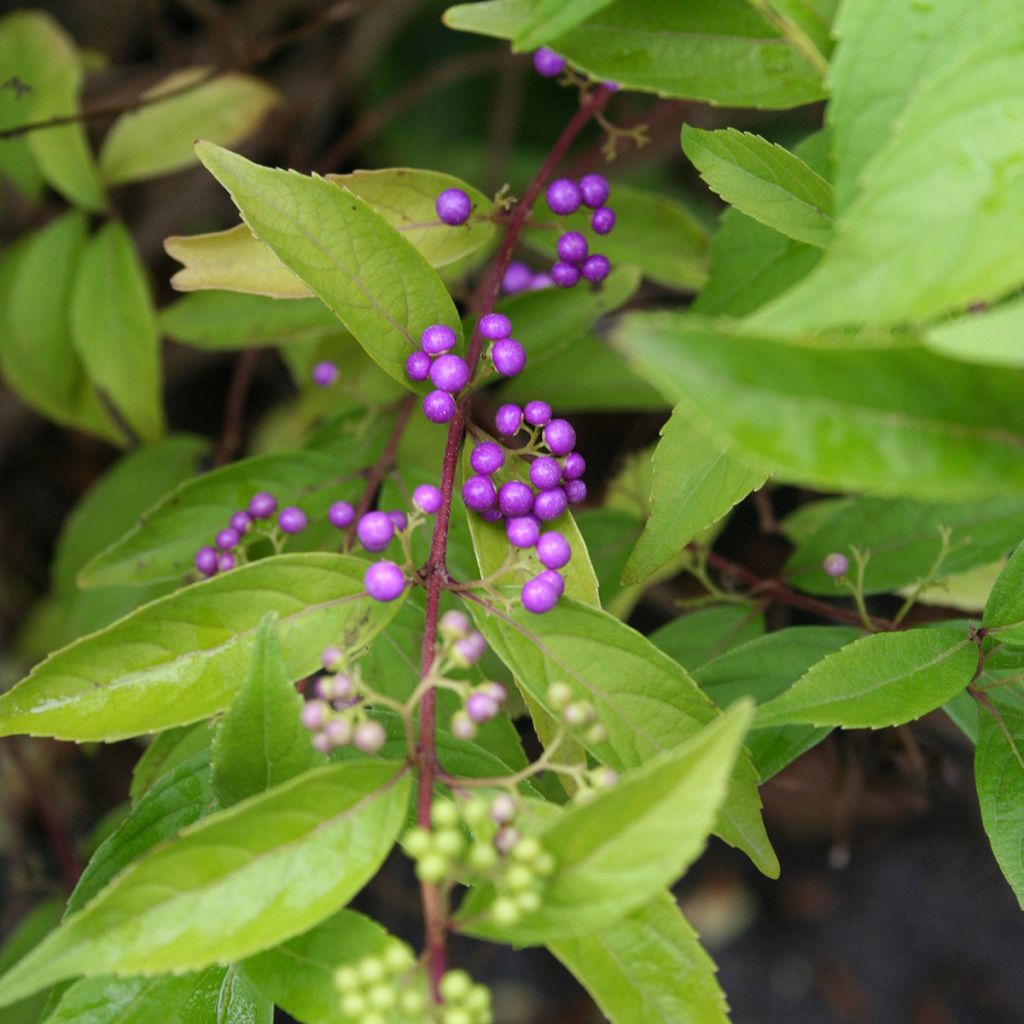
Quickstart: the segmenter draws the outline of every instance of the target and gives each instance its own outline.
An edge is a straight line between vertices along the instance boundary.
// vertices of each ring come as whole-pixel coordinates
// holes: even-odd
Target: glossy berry
[[[508,338],[511,334],[511,322],[506,315],[498,313],[490,313],[481,318],[479,325],[480,334],[485,338],[493,341]]]
[[[429,374],[430,380],[438,390],[452,394],[459,392],[469,381],[470,373],[468,365],[462,357],[452,354],[446,354],[438,357],[431,367]]]
[[[614,228],[616,221],[616,213],[610,208],[601,206],[597,208],[593,213],[591,217],[591,228],[596,234],[603,235],[609,234]]]
[[[497,493],[493,483],[486,476],[473,476],[466,479],[463,485],[462,492],[463,500],[467,508],[474,512],[483,513],[493,508],[497,499]]]
[[[499,407],[495,416],[495,425],[497,433],[502,436],[509,437],[513,436],[520,430],[523,420],[523,411],[518,405],[506,404]]]
[[[443,324],[437,324],[427,327],[422,333],[420,342],[422,351],[430,355],[438,355],[448,351],[456,345],[457,339],[455,332],[451,327]]]
[[[481,517],[484,521],[494,523],[499,522],[503,517],[501,512],[497,508],[493,508],[481,513]]]
[[[407,357],[405,365],[406,373],[411,380],[418,381],[426,380],[429,374],[431,363],[430,357],[426,352],[418,350],[412,353]]]
[[[476,631],[472,631],[457,640],[453,647],[461,663],[467,667],[476,663],[485,654],[487,647],[486,642],[482,634]]]
[[[353,738],[353,745],[362,752],[369,754],[378,752],[386,741],[386,734],[383,727],[377,722],[370,719],[361,723],[356,727]],[[378,600],[390,600],[393,598],[378,598]],[[384,566],[391,563],[378,563]]]
[[[553,419],[544,427],[543,434],[544,442],[552,453],[557,456],[567,455],[575,448],[576,438],[575,432],[569,421],[562,419]]]
[[[505,338],[494,343],[491,353],[491,358],[496,370],[505,376],[513,376],[522,371],[526,364],[526,353],[521,343],[512,338]]]
[[[427,515],[434,515],[440,508],[443,500],[441,492],[436,486],[424,484],[415,488],[412,495],[412,501],[415,507]]]
[[[240,540],[240,536],[238,532],[232,528],[228,528],[219,532],[216,538],[216,546],[223,551],[227,551],[232,549],[237,546]]]
[[[541,47],[533,53],[533,64],[535,69],[541,76],[549,78],[557,77],[564,69],[566,65],[566,59],[548,47]]]
[[[277,507],[277,500],[269,493],[261,492],[254,496],[250,501],[248,508],[249,514],[255,519],[269,519],[274,513]]]
[[[362,516],[357,525],[356,530],[359,541],[367,550],[376,552],[384,550],[392,541],[395,531],[395,524],[388,513],[380,511],[373,511]]]
[[[551,610],[558,602],[559,594],[549,581],[537,577],[530,580],[522,587],[521,596],[523,607],[528,611],[535,614],[542,614]]]
[[[556,249],[559,260],[572,265],[578,265],[587,257],[589,249],[586,238],[580,233],[575,231],[570,231],[561,236],[556,245]]]
[[[464,612],[457,610],[451,610],[444,613],[439,622],[438,629],[442,636],[456,639],[466,635],[471,630],[471,622],[469,618]]]
[[[575,265],[560,261],[554,264],[551,269],[551,278],[554,284],[561,288],[570,288],[575,286],[579,282],[581,272]]]
[[[525,516],[531,512],[534,502],[534,495],[532,489],[527,485],[519,481],[509,481],[502,485],[498,493],[498,506],[502,514],[508,518]]]
[[[234,555],[230,553],[223,553],[218,557],[217,564],[217,572],[227,572],[235,568],[237,563]]]
[[[328,511],[328,517],[331,524],[338,529],[345,529],[352,525],[355,520],[355,510],[350,503],[343,501],[333,502]]]
[[[463,190],[456,188],[443,190],[438,196],[435,203],[436,213],[441,221],[450,226],[457,226],[466,222],[470,215],[472,206],[469,196]]]
[[[393,510],[387,513],[395,528],[396,532],[400,532],[406,529],[408,523],[407,516],[400,510]]]
[[[840,553],[831,553],[823,560],[822,567],[825,574],[833,578],[839,578],[847,574],[849,567],[849,562],[846,556]]]
[[[288,534],[298,534],[307,527],[307,516],[302,510],[296,507],[286,507],[279,512],[278,521],[278,525],[281,530]]]
[[[542,272],[534,275],[531,279],[529,287],[531,291],[545,290],[553,286],[554,282],[549,274]]]
[[[590,173],[580,178],[579,185],[584,204],[593,209],[603,206],[610,194],[610,187],[606,178],[596,173]]]
[[[406,580],[403,572],[399,566],[389,561],[382,561],[369,566],[364,575],[364,586],[370,597],[381,602],[389,602],[397,598],[404,589]]]
[[[589,282],[593,284],[597,284],[603,281],[608,275],[611,269],[609,260],[604,255],[598,254],[592,254],[583,263],[581,269],[582,276]]]
[[[582,203],[582,194],[577,184],[568,178],[554,180],[548,187],[546,195],[547,203],[551,211],[557,215],[568,215],[574,213]]]
[[[554,588],[560,598],[564,592],[565,586],[564,579],[560,573],[554,570],[548,569],[536,578],[547,583]]]
[[[563,476],[566,481],[578,479],[582,476],[585,471],[586,465],[583,456],[576,452],[570,452],[565,458],[563,464]]]
[[[516,294],[529,288],[533,276],[529,267],[521,261],[512,261],[508,266],[502,280],[502,289],[506,295]]]
[[[532,484],[540,490],[546,490],[556,486],[560,482],[562,475],[562,468],[556,460],[546,456],[535,459],[530,468],[530,479]]]
[[[341,663],[343,659],[343,653],[340,648],[333,646],[329,646],[322,651],[321,658],[321,663],[325,669],[332,670],[338,667]]]
[[[484,442],[475,447],[470,458],[470,464],[475,472],[484,476],[489,476],[501,468],[505,462],[505,452],[501,446],[493,442]]]
[[[447,423],[455,416],[456,404],[452,396],[444,391],[436,390],[425,396],[423,400],[423,411],[427,419],[438,424]]]
[[[542,521],[549,521],[557,518],[565,512],[568,502],[566,493],[560,486],[542,492],[536,496],[533,509],[535,515]]]
[[[584,481],[578,479],[565,483],[565,491],[567,499],[571,504],[577,504],[585,500],[587,493],[587,487]]]
[[[323,700],[313,700],[304,704],[301,713],[301,720],[304,727],[311,731],[319,730],[326,724],[329,708]]]
[[[495,717],[499,710],[499,704],[488,695],[483,693],[472,693],[467,701],[466,706],[467,712],[474,722],[481,724]]]
[[[556,531],[550,531],[541,535],[537,543],[537,555],[541,563],[548,569],[556,570],[562,568],[571,560],[571,548],[569,543],[563,535]]]
[[[198,549],[195,556],[195,566],[198,571],[205,576],[211,576],[215,574],[217,570],[218,553],[212,546],[205,546]]]
[[[234,530],[241,535],[247,532],[251,525],[252,520],[249,514],[243,511],[239,511],[232,514],[229,524],[230,528]]]
[[[339,372],[337,367],[334,363],[327,361],[323,361],[316,364],[312,372],[312,379],[315,385],[322,388],[330,387],[337,379]]]
[[[523,417],[526,423],[533,426],[543,426],[550,422],[552,417],[552,410],[548,403],[541,401],[532,401],[527,403],[523,410]]]
[[[531,516],[510,518],[506,524],[506,534],[509,542],[512,546],[523,549],[531,548],[536,544],[540,534],[539,521]]]

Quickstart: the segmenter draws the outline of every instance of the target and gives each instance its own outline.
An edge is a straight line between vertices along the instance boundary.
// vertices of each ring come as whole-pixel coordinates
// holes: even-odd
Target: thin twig
[[[243,438],[243,429],[246,398],[259,356],[259,349],[247,349],[242,351],[236,359],[229,388],[222,431],[215,453],[214,466],[220,467],[233,460],[241,445]]]

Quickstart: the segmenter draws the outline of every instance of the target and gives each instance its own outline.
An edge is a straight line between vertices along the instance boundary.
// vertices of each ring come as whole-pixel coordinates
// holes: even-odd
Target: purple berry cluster
[[[502,292],[508,296],[526,291],[535,291],[542,290],[552,287],[554,283],[549,273],[534,273],[528,265],[522,261],[514,260],[509,263],[502,280]]]
[[[558,216],[569,216],[584,206],[591,209],[590,227],[597,235],[606,235],[614,229],[616,217],[614,211],[605,204],[610,194],[609,182],[601,174],[591,173],[584,176],[577,182],[567,178],[557,179],[548,186],[546,197],[549,209]],[[573,287],[582,279],[597,285],[609,275],[611,264],[605,255],[590,252],[587,238],[578,231],[565,231],[555,245],[558,259],[551,269],[550,275],[555,285],[565,288]]]
[[[436,389],[427,394],[423,401],[423,410],[427,419],[435,423],[447,423],[454,417],[456,409],[455,395],[469,383],[470,371],[467,362],[460,356],[451,352],[457,342],[457,336],[452,328],[443,324],[433,324],[421,333],[420,348],[409,355],[406,361],[406,374],[412,381],[421,382],[429,379]]]
[[[515,376],[525,368],[527,358],[525,350],[521,343],[511,336],[512,328],[510,319],[504,314],[492,312],[483,316],[479,321],[478,329],[483,338],[491,342],[489,353],[490,359],[496,371],[506,377]]]
[[[304,703],[301,722],[311,734],[314,748],[325,753],[351,744],[364,753],[371,754],[380,750],[386,739],[386,733],[380,723],[366,716],[363,706],[365,697],[360,691],[358,675],[350,674],[341,670],[344,663],[343,651],[333,646],[323,650],[321,661],[325,672],[316,679],[314,686],[315,698]]]

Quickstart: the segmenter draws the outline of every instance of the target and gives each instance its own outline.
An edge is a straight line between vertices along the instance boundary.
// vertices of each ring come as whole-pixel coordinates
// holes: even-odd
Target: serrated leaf
[[[278,613],[280,635],[290,678],[299,679],[317,666],[320,651],[331,642],[352,649],[361,647],[389,622],[403,602],[384,604],[368,599],[363,589],[364,560],[326,553],[275,556],[199,583],[147,605],[99,633],[88,636],[51,656],[0,698],[0,736],[23,733],[68,739],[110,741],[200,720],[227,706],[248,664],[259,622],[268,611]]]
[[[52,982],[76,975],[143,974],[190,970],[256,953],[309,929],[345,904],[379,868],[405,818],[409,782],[400,765],[384,761],[325,766],[208,818],[136,861],[82,911],[73,915],[0,980],[0,1005],[6,1005]]]
[[[998,632],[999,638],[1005,642],[1017,644],[1024,642],[1024,544],[1020,544],[1016,549],[996,580],[984,609],[983,626],[989,632]]]
[[[292,683],[281,650],[273,617],[266,616],[256,632],[248,674],[218,725],[212,748],[213,785],[221,806],[226,807],[281,784],[326,762],[325,757],[314,749],[301,720],[303,701]]]
[[[464,928],[470,934],[516,944],[541,943],[606,927],[654,898],[667,885],[674,881],[701,852],[728,788],[731,770],[742,749],[743,735],[752,718],[751,702],[741,702],[677,747],[650,760],[623,777],[615,786],[568,810],[538,837],[558,866],[543,888],[541,907],[511,926],[492,923],[485,914],[495,891],[488,885],[472,893],[462,913]]]
[[[649,640],[691,673],[729,649],[743,644],[764,634],[765,626],[763,615],[755,608],[738,605],[725,605],[699,609],[680,616],[650,634]]]
[[[290,270],[297,274],[348,328],[374,360],[399,383],[412,387],[404,368],[407,354],[418,347],[421,330],[432,324],[448,324],[461,337],[459,318],[446,288],[424,258],[359,197],[322,179],[263,167],[209,143],[197,143],[199,159],[228,190],[250,228]],[[418,384],[412,390],[426,391],[426,385]]]
[[[117,408],[128,424],[145,441],[155,441],[163,433],[162,378],[156,317],[144,271],[132,238],[121,222],[110,219],[87,243],[76,268],[70,311],[73,344],[91,381]]]
[[[922,343],[942,355],[967,362],[1018,368],[1024,364],[1024,299],[1013,299],[995,308],[968,314],[930,328],[922,334]]]
[[[141,94],[144,101],[173,91],[178,94],[121,115],[114,123],[104,141],[100,155],[100,170],[109,184],[121,184],[169,174],[191,166],[195,162],[194,143],[197,136],[228,147],[252,133],[269,110],[280,102],[280,95],[268,84],[255,77],[234,72],[220,75],[208,80],[208,68],[197,67],[178,70]]]
[[[964,626],[876,634],[861,638],[815,664],[787,691],[759,708],[754,728],[793,723],[852,728],[879,728],[907,723],[945,704],[971,681],[979,655]]]
[[[666,893],[617,922],[591,933],[548,943],[549,950],[567,967],[590,994],[612,1024],[729,1024],[728,1006],[715,976],[717,968],[671,896]]]

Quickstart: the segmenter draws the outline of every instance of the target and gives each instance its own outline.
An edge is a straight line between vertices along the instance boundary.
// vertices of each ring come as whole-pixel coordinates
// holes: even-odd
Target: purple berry
[[[487,522],[492,523],[498,522],[503,518],[501,512],[496,508],[492,508],[480,514],[482,519]]]
[[[396,532],[400,532],[406,529],[408,522],[406,514],[400,510],[393,510],[388,513],[389,517],[394,525]]]
[[[239,543],[240,537],[239,533],[232,528],[228,528],[219,532],[216,538],[216,546],[223,551],[227,551],[233,549]]]
[[[466,703],[466,710],[471,719],[476,723],[481,724],[494,718],[499,710],[499,704],[486,694],[477,692],[471,694]]]
[[[424,484],[415,488],[412,495],[412,501],[415,507],[427,515],[435,515],[440,508],[443,500],[441,491],[433,485]]]
[[[580,280],[580,270],[575,266],[569,263],[559,261],[552,266],[550,275],[552,280],[555,285],[561,288],[570,288],[575,286]]]
[[[301,714],[301,720],[304,727],[311,731],[318,731],[326,724],[328,713],[328,708],[325,702],[321,700],[312,700],[304,704]]]
[[[533,510],[538,519],[545,522],[556,519],[565,512],[568,502],[566,491],[558,486],[542,492],[536,496]]]
[[[833,578],[839,578],[847,574],[849,567],[849,562],[847,557],[840,553],[830,553],[823,561],[822,568],[825,574]]]
[[[548,569],[556,570],[562,568],[571,560],[571,547],[565,537],[557,531],[549,531],[541,535],[537,543],[537,555],[542,564]]]
[[[603,254],[593,254],[586,259],[582,265],[581,272],[583,277],[589,282],[593,284],[597,284],[603,281],[608,275],[611,269],[609,260]]]
[[[438,356],[431,367],[429,374],[431,382],[441,391],[451,394],[459,392],[469,381],[470,373],[468,365],[462,357],[452,354]]]
[[[532,291],[544,290],[552,287],[554,283],[550,275],[542,272],[535,275],[531,278],[529,289]]]
[[[534,52],[532,60],[534,67],[538,74],[547,78],[557,77],[564,70],[566,63],[565,58],[547,47],[541,47]]]
[[[457,336],[452,328],[443,324],[436,324],[428,327],[421,333],[421,350],[429,355],[438,355],[451,349],[457,344]]]
[[[345,529],[351,526],[355,519],[355,509],[350,503],[343,501],[333,502],[328,511],[328,517],[331,524],[338,529]]]
[[[616,214],[611,208],[602,206],[595,210],[591,217],[591,228],[596,234],[603,235],[609,234],[614,228],[616,221]]]
[[[522,371],[526,364],[526,353],[521,343],[512,338],[505,338],[494,343],[491,353],[492,362],[496,370],[505,376],[513,376]]]
[[[551,610],[558,602],[559,594],[550,581],[537,577],[528,581],[523,587],[521,593],[522,604],[527,611],[536,614],[542,614]]]
[[[554,570],[549,569],[542,573],[536,578],[546,582],[554,588],[558,596],[561,597],[565,589],[565,584],[564,579],[560,573]]]
[[[356,532],[358,539],[366,550],[376,552],[383,551],[392,541],[395,531],[395,523],[388,513],[380,511],[373,511],[362,516],[357,525]]]
[[[505,452],[501,446],[493,442],[484,442],[475,447],[470,458],[470,463],[475,472],[484,476],[489,476],[501,468],[505,462]]]
[[[576,231],[570,231],[561,236],[556,245],[556,249],[559,259],[565,263],[573,265],[578,265],[586,259],[589,249],[586,238],[580,233]]]
[[[453,609],[444,613],[441,617],[438,628],[442,636],[457,638],[467,635],[471,628],[471,622],[468,616],[462,611]]]
[[[198,549],[196,553],[194,563],[197,570],[203,575],[208,577],[214,575],[217,571],[218,553],[212,546],[205,546]]]
[[[523,417],[526,423],[535,426],[543,426],[551,421],[552,413],[551,407],[548,403],[541,401],[531,401],[523,408]]]
[[[241,535],[247,532],[251,525],[252,520],[249,514],[244,511],[238,511],[233,514],[229,522],[229,527]]]
[[[332,748],[339,748],[348,744],[352,738],[352,724],[347,718],[337,718],[328,722],[322,731]]]
[[[298,534],[307,527],[307,516],[300,508],[294,507],[286,507],[279,512],[278,521],[278,525],[282,531],[288,534]]]
[[[438,424],[446,423],[452,420],[456,412],[456,404],[451,395],[443,391],[437,390],[426,395],[423,400],[423,410],[427,419]]]
[[[531,512],[534,502],[534,495],[532,489],[527,485],[519,481],[509,481],[502,485],[498,493],[498,506],[502,514],[507,518],[512,518],[525,516]]]
[[[272,494],[261,492],[254,496],[250,501],[248,508],[249,514],[255,519],[269,519],[274,513],[278,503]]]
[[[511,321],[506,315],[497,313],[490,313],[481,318],[479,325],[480,334],[486,339],[494,341],[510,337],[511,333]]]
[[[386,741],[386,734],[384,728],[377,721],[367,720],[358,725],[354,731],[353,740],[354,746],[363,753],[372,754],[380,750]],[[381,600],[390,600],[390,598],[385,598]]]
[[[370,597],[381,602],[389,602],[398,597],[404,589],[406,583],[403,571],[397,564],[389,561],[382,561],[369,566],[364,575],[364,586]]]
[[[553,419],[544,427],[543,436],[545,443],[553,455],[560,456],[568,455],[576,445],[576,437],[574,429],[566,419]]]
[[[511,518],[506,522],[506,534],[509,542],[512,546],[523,549],[528,549],[535,545],[540,535],[539,521],[531,516]]]
[[[465,480],[462,489],[462,496],[466,507],[475,512],[482,513],[492,509],[497,499],[497,494],[494,485],[488,477],[482,476],[472,476]]]
[[[512,261],[508,266],[502,279],[502,288],[505,294],[516,294],[529,288],[532,278],[532,272],[526,264],[520,261]]]
[[[417,381],[423,381],[427,379],[431,365],[431,361],[430,357],[426,352],[418,350],[412,353],[407,357],[405,367],[407,376],[412,380]]]
[[[237,563],[234,555],[230,553],[223,553],[218,557],[217,564],[217,572],[227,572],[235,568]]]
[[[602,175],[595,173],[589,173],[579,180],[579,186],[583,199],[584,204],[593,209],[602,207],[610,195],[610,187],[608,181]]]
[[[550,457],[545,456],[535,459],[530,468],[530,479],[532,484],[540,490],[546,490],[556,486],[562,478],[562,468],[556,460]]]
[[[329,646],[322,651],[321,658],[321,663],[325,669],[331,670],[337,667],[343,661],[343,653],[341,649],[335,646]]]
[[[495,427],[500,436],[511,437],[518,433],[521,428],[523,419],[523,411],[517,404],[505,404],[498,408],[495,418]]]
[[[571,504],[577,504],[585,500],[587,493],[587,487],[583,480],[578,479],[565,483],[565,491],[567,499]]]
[[[546,195],[548,205],[551,211],[557,215],[568,215],[574,213],[580,206],[582,202],[582,194],[576,183],[569,179],[563,178],[554,181],[548,187]]]
[[[483,635],[477,631],[472,631],[457,640],[454,647],[463,662],[468,666],[475,664],[483,655],[486,651],[487,646]]]
[[[336,381],[338,376],[338,369],[336,365],[329,361],[323,361],[316,364],[312,372],[312,379],[315,385],[322,388],[328,387]]]
[[[576,452],[570,452],[565,458],[563,464],[563,478],[567,481],[579,479],[585,471],[586,465],[583,456]]]
[[[441,221],[450,226],[457,226],[466,222],[470,215],[472,207],[470,198],[463,190],[456,188],[443,190],[438,196],[435,203],[436,213]]]

